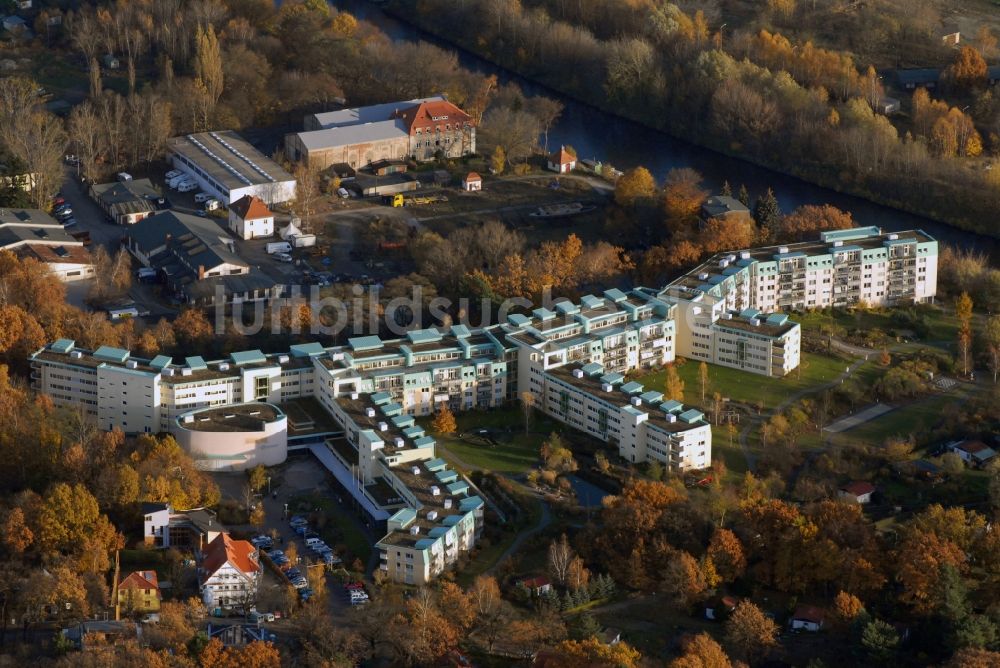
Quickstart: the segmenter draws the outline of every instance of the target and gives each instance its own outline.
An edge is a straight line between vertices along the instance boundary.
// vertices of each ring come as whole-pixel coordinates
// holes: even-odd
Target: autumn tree
[[[455,417],[446,401],[435,414],[431,427],[433,432],[440,435],[447,435],[454,434],[457,430],[457,425]]]
[[[575,553],[569,544],[566,534],[562,534],[560,539],[552,541],[549,546],[548,559],[548,571],[550,576],[554,582],[561,586],[566,586],[569,574],[570,566],[575,557]]]
[[[666,373],[664,389],[664,398],[668,400],[684,401],[684,393],[685,383],[680,377],[675,364],[671,364],[666,367]]]
[[[958,345],[962,360],[963,373],[967,376],[970,370],[969,360],[972,343],[972,324],[973,303],[971,297],[967,292],[962,292],[956,301],[955,312],[959,322],[958,337]]]
[[[724,582],[732,582],[743,575],[747,564],[743,546],[738,537],[732,531],[722,528],[717,528],[713,533],[709,543],[707,554],[712,561],[717,572]]]
[[[640,200],[652,197],[656,192],[656,183],[651,173],[645,168],[640,166],[627,171],[616,181],[614,193],[615,201],[618,205],[626,208],[634,206]]]
[[[982,337],[986,347],[986,355],[989,368],[993,375],[994,385],[998,380],[998,375],[1000,375],[1000,315],[994,315],[987,319],[983,330]]]
[[[669,663],[669,668],[732,668],[732,664],[728,656],[721,646],[707,632],[681,639],[683,654]]]
[[[196,79],[205,90],[213,105],[218,102],[224,90],[223,67],[219,44],[213,27],[209,24],[197,33],[195,41],[195,57],[194,70]]]
[[[702,176],[694,170],[689,168],[672,169],[667,175],[663,189],[663,206],[666,226],[672,234],[677,235],[690,231],[698,219],[701,207],[709,193],[702,186]]]
[[[529,434],[530,425],[534,407],[535,405],[535,395],[529,391],[522,391],[519,396],[524,419],[525,429],[525,434]]]
[[[546,665],[555,668],[576,668],[584,665],[596,668],[637,668],[642,654],[625,642],[619,642],[612,645],[608,645],[593,637],[578,641],[566,640],[556,646],[552,656],[546,658]]]
[[[492,576],[480,575],[475,580],[467,593],[475,615],[474,633],[480,634],[487,643],[488,651],[492,652],[496,642],[506,630],[513,619],[513,615],[509,604],[504,601],[498,583]]]
[[[784,240],[797,241],[815,238],[818,232],[833,230],[850,229],[855,225],[850,213],[841,210],[831,205],[803,205],[782,218],[778,231]]]
[[[737,606],[725,624],[726,639],[745,660],[751,664],[767,655],[772,648],[777,645],[778,627],[774,621],[769,618],[754,604],[744,598]]]
[[[173,323],[173,330],[181,341],[187,346],[194,349],[202,349],[214,335],[213,327],[202,311],[194,308],[189,308],[182,311]]]
[[[833,612],[834,616],[839,623],[846,626],[853,622],[864,610],[863,604],[858,597],[844,591],[840,591],[834,598],[833,607]]]
[[[27,526],[23,510],[19,507],[13,507],[7,514],[3,526],[3,543],[10,553],[17,555],[23,554],[32,544],[34,540],[34,532]]]
[[[709,372],[707,363],[703,361],[699,363],[699,381],[701,400],[703,406],[705,403],[706,395],[709,385]]]
[[[984,88],[988,80],[988,66],[980,52],[974,46],[964,46],[957,53],[955,59],[942,73],[942,78],[953,88],[958,91],[967,92],[972,90]]]
[[[666,561],[661,576],[661,589],[671,601],[680,606],[685,608],[690,606],[701,597],[707,587],[703,573],[697,561],[687,551],[674,551]]]

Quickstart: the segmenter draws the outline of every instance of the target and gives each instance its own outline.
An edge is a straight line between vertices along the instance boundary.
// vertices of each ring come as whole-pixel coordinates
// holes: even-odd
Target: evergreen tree
[[[723,184],[721,190],[721,196],[732,197],[732,189],[727,179]]]
[[[564,594],[562,601],[562,610],[566,611],[572,609],[575,605],[573,598],[570,592],[566,591]]]
[[[779,203],[772,190],[769,188],[764,195],[757,199],[753,212],[753,216],[759,227],[763,229],[775,230],[781,216]]]
[[[737,198],[742,204],[748,208],[750,207],[750,196],[745,184],[742,184],[738,193]]]
[[[594,615],[589,612],[584,612],[579,617],[574,629],[574,635],[581,639],[586,639],[594,636],[601,632],[601,627]]]

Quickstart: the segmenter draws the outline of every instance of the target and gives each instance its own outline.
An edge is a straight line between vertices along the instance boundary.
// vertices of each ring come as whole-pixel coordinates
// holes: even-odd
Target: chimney
[[[201,280],[205,278],[205,269],[203,265],[199,265],[198,270],[198,279]]]

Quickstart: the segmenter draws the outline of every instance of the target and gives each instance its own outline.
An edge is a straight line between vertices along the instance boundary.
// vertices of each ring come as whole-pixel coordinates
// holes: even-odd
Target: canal
[[[803,204],[830,204],[852,213],[857,225],[876,225],[891,231],[920,228],[942,241],[989,253],[995,262],[1000,262],[1000,242],[992,238],[958,229],[929,219],[826,188],[694,145],[571,99],[538,85],[463,50],[459,49],[384,13],[377,4],[363,0],[331,0],[332,5],[378,27],[392,40],[425,41],[455,52],[462,67],[486,74],[496,74],[501,83],[516,82],[527,95],[544,95],[558,99],[565,106],[561,117],[549,132],[549,146],[572,145],[581,158],[595,158],[623,170],[640,165],[647,167],[660,182],[672,168],[691,167],[704,176],[706,186],[716,192],[727,180],[735,191],[744,183],[753,197],[772,187],[785,213]]]

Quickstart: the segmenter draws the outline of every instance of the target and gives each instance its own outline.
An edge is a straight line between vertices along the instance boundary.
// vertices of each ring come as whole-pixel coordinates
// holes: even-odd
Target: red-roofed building
[[[577,162],[577,157],[566,150],[564,145],[559,150],[551,154],[548,158],[548,169],[556,172],[562,174],[568,173],[575,169]]]
[[[825,620],[825,613],[822,609],[815,606],[806,605],[802,605],[797,607],[793,615],[790,620],[790,627],[794,630],[805,630],[815,632],[821,629]]]
[[[548,593],[552,588],[549,579],[543,576],[535,576],[537,577],[528,578],[520,580],[518,584],[527,588],[532,595],[537,596]]]
[[[843,500],[863,504],[869,503],[873,494],[876,490],[875,486],[868,482],[860,481],[854,481],[842,487],[838,492],[838,497]]]
[[[118,585],[117,592],[118,604],[126,615],[134,613],[144,613],[157,612],[160,608],[161,597],[156,572],[151,570],[130,572]]]
[[[209,608],[230,608],[238,606],[248,606],[254,604],[262,570],[258,557],[257,549],[247,541],[233,539],[224,532],[214,539],[205,550],[200,568],[202,599]]]
[[[971,440],[957,441],[948,444],[947,448],[958,455],[967,465],[975,467],[981,467],[996,456],[996,452],[980,440]]]
[[[229,227],[236,235],[245,240],[249,239],[273,236],[275,216],[261,199],[252,195],[245,195],[230,205],[229,212]]]
[[[462,184],[463,190],[469,192],[478,191],[482,190],[482,185],[483,181],[481,176],[475,172],[469,172],[463,179]]]
[[[399,111],[395,116],[402,120],[410,139],[410,154],[418,160],[431,160],[439,150],[445,157],[459,157],[475,152],[475,129],[471,117],[455,105],[444,99],[438,100],[427,100]]]

